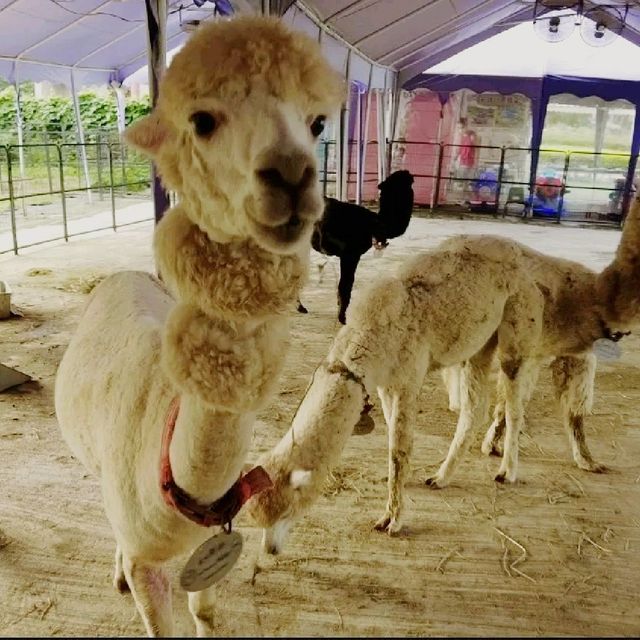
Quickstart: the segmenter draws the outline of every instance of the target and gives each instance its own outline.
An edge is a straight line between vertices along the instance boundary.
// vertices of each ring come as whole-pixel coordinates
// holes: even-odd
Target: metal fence
[[[33,142],[0,146],[0,253],[6,253],[56,240],[67,240],[72,237],[106,229],[114,229],[154,218],[150,203],[151,166],[149,161],[125,146],[115,135],[111,140],[106,135],[102,140],[81,144],[66,141],[62,138],[55,142]]]
[[[473,148],[477,159],[473,168],[465,166],[460,160],[460,146],[432,142],[394,141],[391,146],[391,170],[408,169],[415,175],[414,190],[416,204],[445,211],[464,211],[546,219],[557,222],[573,222],[620,225],[628,207],[631,195],[636,189],[636,179],[629,181],[627,175],[631,158],[630,154],[574,152],[540,149],[535,180],[530,179],[532,148],[481,146]]]
[[[12,252],[17,254],[20,249],[101,230],[117,228],[153,219],[150,188],[151,168],[149,161],[123,144],[116,131],[88,131],[83,145],[75,141],[73,132],[27,132],[23,145],[8,143],[0,146],[0,254]],[[635,187],[625,179],[631,156],[624,154],[574,152],[539,150],[538,176],[532,185],[529,178],[532,152],[530,148],[483,146],[475,148],[478,169],[468,169],[459,162],[459,146],[432,142],[395,141],[387,148],[392,171],[403,168],[414,173],[415,204],[445,211],[465,211],[544,218],[557,222],[568,221],[619,225]],[[324,141],[317,147],[319,174],[324,196],[336,195],[336,141]],[[364,153],[362,199],[373,202],[377,197],[377,142],[369,142]],[[354,200],[356,192],[356,142],[350,142],[348,147],[347,198]]]

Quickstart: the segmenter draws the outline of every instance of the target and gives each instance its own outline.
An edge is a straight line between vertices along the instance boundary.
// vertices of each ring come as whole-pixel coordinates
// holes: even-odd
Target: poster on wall
[[[495,122],[495,111],[494,107],[487,106],[487,107],[474,104],[469,104],[467,108],[467,117],[469,124],[473,127],[486,127],[493,126]]]

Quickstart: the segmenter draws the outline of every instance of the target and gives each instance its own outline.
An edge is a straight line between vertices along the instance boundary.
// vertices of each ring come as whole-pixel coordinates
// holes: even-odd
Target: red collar
[[[180,400],[177,396],[170,405],[163,432],[160,463],[160,489],[165,503],[195,523],[205,527],[230,524],[245,502],[254,495],[272,486],[272,481],[262,466],[255,467],[245,475],[241,474],[239,479],[222,497],[208,505],[201,505],[185,491],[177,485],[173,477],[169,454],[169,450],[179,411]]]

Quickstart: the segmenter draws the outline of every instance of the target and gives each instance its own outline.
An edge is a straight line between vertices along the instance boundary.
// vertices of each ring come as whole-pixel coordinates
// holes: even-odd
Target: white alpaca
[[[323,378],[317,378],[307,393],[317,400],[304,399],[289,434],[260,460],[276,480],[275,486],[249,501],[249,513],[265,529],[264,544],[273,552],[281,549],[292,522],[317,498],[328,472],[336,463],[357,417],[351,405],[362,406],[377,390],[389,431],[389,497],[385,512],[375,527],[392,533],[401,529],[402,493],[408,467],[417,397],[427,371],[460,364],[460,411],[456,432],[445,461],[427,484],[435,488],[446,486],[468,445],[471,428],[484,422],[488,395],[488,376],[494,355],[498,356],[506,419],[504,452],[496,482],[515,482],[517,473],[518,437],[523,423],[524,409],[542,361],[555,356],[555,374],[571,429],[575,452],[594,472],[599,470],[584,445],[583,416],[589,404],[588,382],[593,364],[591,352],[595,340],[614,336],[612,328],[626,328],[639,322],[640,300],[637,293],[640,282],[640,201],[634,201],[616,256],[608,268],[599,275],[574,262],[549,257],[507,239],[484,236],[462,236],[445,241],[437,248],[406,262],[396,277],[379,281],[358,299],[349,312],[346,326],[337,334],[325,367],[341,372],[331,388]]]
[[[326,116],[333,115],[344,99],[344,83],[329,67],[315,42],[271,19],[246,17],[203,25],[175,58],[162,81],[157,109],[128,130],[127,141],[156,159],[164,184],[179,193],[180,201],[155,228],[154,253],[163,283],[143,272],[122,272],[108,278],[96,288],[58,370],[55,394],[57,416],[64,436],[75,455],[100,478],[106,513],[117,541],[114,583],[119,590],[130,589],[149,635],[169,635],[173,632],[170,581],[162,565],[193,549],[212,534],[206,526],[228,523],[251,492],[264,486],[267,480],[256,471],[241,479],[256,413],[270,399],[288,343],[288,314],[307,276],[311,230],[323,207],[316,170],[315,145]],[[189,605],[200,636],[212,630],[212,588],[189,594]]]

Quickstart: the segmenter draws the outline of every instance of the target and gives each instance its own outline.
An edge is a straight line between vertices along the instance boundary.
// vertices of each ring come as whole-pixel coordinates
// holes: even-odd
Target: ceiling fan
[[[533,22],[534,29],[540,38],[548,42],[561,42],[570,37],[576,27],[579,27],[582,39],[591,46],[598,47],[606,46],[615,40],[622,32],[625,26],[630,6],[628,2],[624,4],[599,4],[585,10],[584,0],[535,0]]]

